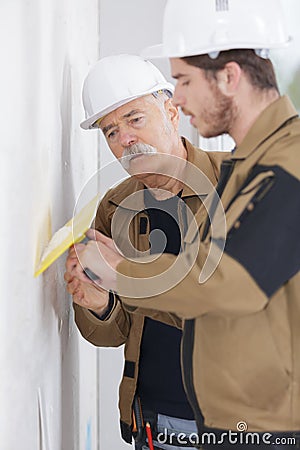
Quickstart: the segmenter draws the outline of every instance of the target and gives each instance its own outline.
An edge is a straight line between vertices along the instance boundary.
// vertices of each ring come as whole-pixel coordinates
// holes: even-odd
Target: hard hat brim
[[[196,48],[188,50],[176,51],[168,51],[163,44],[159,44],[152,46],[146,47],[141,51],[140,56],[147,59],[172,58],[179,58],[206,54],[223,51],[237,49],[263,49],[267,47],[264,43],[242,42],[236,42],[236,43],[214,46],[210,48]],[[287,47],[291,43],[292,39],[291,35],[287,40],[283,42],[268,46],[268,50],[283,48]]]
[[[153,88],[141,93],[140,95],[132,96],[126,98],[109,106],[101,111],[93,115],[80,123],[80,127],[86,130],[90,129],[99,128],[94,126],[95,122],[102,118],[111,112],[124,105],[138,98],[148,95],[152,94],[154,92],[162,90],[169,90],[173,95],[175,87],[169,82],[163,82],[165,83],[158,84]]]

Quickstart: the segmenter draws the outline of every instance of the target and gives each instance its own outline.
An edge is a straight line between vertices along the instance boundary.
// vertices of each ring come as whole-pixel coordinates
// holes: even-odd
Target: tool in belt
[[[145,442],[145,434],[143,417],[140,400],[137,394],[134,398],[133,405],[133,422],[132,431],[136,446],[136,450],[141,450]]]
[[[133,419],[132,432],[135,442],[136,450],[142,450],[143,445],[147,445],[149,445],[149,437],[148,440],[148,444],[147,444],[146,439],[149,435],[147,437],[146,428],[147,423],[149,434],[149,425],[151,430],[151,436],[154,441],[158,442],[157,439],[158,432],[157,429],[157,414],[145,410],[143,415],[141,403],[139,397],[136,395],[133,402]],[[178,441],[173,431],[170,430],[170,439],[167,439],[164,443],[168,445],[174,446],[185,447],[192,447],[191,443],[182,443],[182,441]],[[148,447],[151,450],[151,446]]]

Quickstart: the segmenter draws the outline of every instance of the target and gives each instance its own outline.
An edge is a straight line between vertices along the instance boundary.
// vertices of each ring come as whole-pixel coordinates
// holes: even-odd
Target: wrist
[[[95,315],[100,316],[104,314],[107,310],[109,305],[109,303],[106,303],[108,304],[100,308],[94,308],[89,310],[95,314]]]
[[[109,291],[108,296],[108,300],[107,304],[103,307],[91,310],[90,311],[91,313],[101,320],[102,320],[106,319],[112,310],[114,306],[114,295],[112,291]]]

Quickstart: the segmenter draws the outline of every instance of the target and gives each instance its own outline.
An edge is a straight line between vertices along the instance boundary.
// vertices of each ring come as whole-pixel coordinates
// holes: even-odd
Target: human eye
[[[135,125],[139,125],[143,124],[144,120],[144,116],[137,116],[135,117],[134,117],[130,120],[130,124]]]
[[[116,138],[117,132],[117,130],[114,130],[107,132],[106,137],[108,140],[112,140]]]
[[[182,86],[188,86],[190,84],[190,80],[185,80],[182,82]]]

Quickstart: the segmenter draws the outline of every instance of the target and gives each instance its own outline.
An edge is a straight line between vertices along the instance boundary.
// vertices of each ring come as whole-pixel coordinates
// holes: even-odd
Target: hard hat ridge
[[[141,54],[147,58],[172,57],[181,57],[208,54],[213,57],[217,56],[220,51],[235,49],[251,49],[256,50],[260,49],[262,54],[265,49],[279,48],[287,45],[291,40],[287,32],[282,6],[279,0],[185,0],[168,0],[165,10],[163,25],[163,44],[150,47],[143,50]]]

